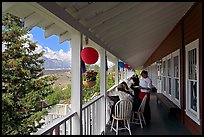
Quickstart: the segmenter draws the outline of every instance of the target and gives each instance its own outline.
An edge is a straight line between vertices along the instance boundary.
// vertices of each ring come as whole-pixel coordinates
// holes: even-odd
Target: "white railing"
[[[101,120],[101,116],[105,114],[106,114],[106,124],[108,123],[110,116],[110,112],[108,101],[109,103],[109,101],[104,95],[100,95],[98,96],[82,106],[82,127],[83,131],[82,134],[85,135],[98,135],[102,134],[105,130],[104,127],[101,126],[103,121]],[[72,118],[78,113],[76,112],[71,112],[71,111],[67,113],[69,114],[63,115],[59,115],[53,114],[53,116],[54,120],[48,124],[42,129],[31,135],[72,135]],[[106,99],[106,112],[103,112],[105,111],[101,109],[103,99]],[[117,85],[115,85],[112,87],[107,91],[108,93],[113,91],[116,90]],[[52,115],[51,112],[50,115]]]
[[[44,128],[37,131],[36,133],[32,134],[33,135],[62,135],[60,134],[65,135],[72,135],[72,119],[76,114],[76,112],[69,112],[68,114],[62,117],[60,117],[54,120],[49,124],[44,127]]]
[[[98,96],[89,102],[83,105],[82,110],[82,119],[83,131],[83,135],[99,135],[106,129],[104,129],[100,126],[102,125],[101,122],[104,122],[100,120],[102,114],[104,114],[105,113],[100,111],[102,110],[101,107],[102,100],[104,97],[104,95],[100,95]]]
[[[49,109],[48,108],[48,113],[44,118],[44,120],[41,120],[46,124],[44,124],[42,128],[43,128],[47,125],[54,121],[56,119],[60,117],[62,117],[69,113],[71,111],[69,107],[69,104],[57,104],[53,106]]]
[[[100,120],[100,115],[105,113],[103,112],[99,112],[101,111],[100,107],[101,103],[101,101],[104,97],[104,95],[99,95],[99,96],[90,101],[82,106],[82,119],[83,131],[83,135],[98,135],[106,129],[104,129],[101,127],[100,126],[101,124],[99,123],[103,121]],[[72,135],[72,118],[78,113],[74,112],[69,112],[68,114],[62,117],[59,115],[54,114],[53,116],[57,116],[59,117],[55,119],[44,127],[44,128],[33,134],[34,135]]]

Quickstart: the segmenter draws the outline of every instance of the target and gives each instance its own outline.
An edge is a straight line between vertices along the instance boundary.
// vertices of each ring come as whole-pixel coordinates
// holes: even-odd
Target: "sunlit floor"
[[[151,110],[151,123],[148,125],[141,128],[139,124],[131,124],[131,129],[132,135],[190,135],[192,134],[189,130],[184,127],[181,122],[173,117],[169,117],[167,112],[164,107],[160,104],[157,104],[155,94],[151,94],[150,104]],[[109,135],[115,135],[115,133],[114,131],[110,131],[110,127],[111,126],[107,125],[106,133],[104,134]],[[119,130],[119,135],[129,135],[129,134],[128,130],[121,130],[120,132]]]

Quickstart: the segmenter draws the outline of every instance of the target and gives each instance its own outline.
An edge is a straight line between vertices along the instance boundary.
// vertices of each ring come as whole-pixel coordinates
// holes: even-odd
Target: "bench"
[[[167,109],[168,113],[168,114],[170,117],[173,116],[178,119],[180,119],[180,115],[181,111],[179,107],[177,106],[165,96],[161,93],[156,93],[157,101],[157,103],[160,103]]]

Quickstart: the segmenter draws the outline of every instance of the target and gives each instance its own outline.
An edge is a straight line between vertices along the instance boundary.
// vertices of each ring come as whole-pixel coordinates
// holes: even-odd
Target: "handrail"
[[[117,87],[117,85],[113,85],[112,87],[107,90],[108,93],[110,91]]]
[[[69,114],[64,116],[65,117],[61,117],[53,121],[52,124],[50,124],[46,125],[43,129],[39,130],[35,133],[31,134],[34,135],[41,135],[49,133],[49,132],[59,126],[66,121],[75,115],[77,112],[69,112]]]
[[[47,134],[51,131],[55,129],[61,125],[75,115],[78,112],[74,111],[76,112],[70,112],[66,115],[63,116],[65,117],[61,117],[56,119],[52,122],[52,124],[45,125],[45,127],[44,128],[39,130],[35,133],[31,134],[34,135],[42,135]],[[100,95],[96,97],[90,101],[86,103],[82,106],[82,111],[89,107],[93,104],[99,100],[104,97],[104,95]],[[116,88],[118,86],[116,85],[113,86],[109,89],[108,89],[107,93],[108,92]]]
[[[112,87],[107,90],[107,92],[109,92],[115,89],[118,85],[113,85]],[[121,81],[117,84],[120,84],[124,81]],[[125,80],[125,79],[124,78],[124,80]]]
[[[92,100],[86,103],[82,106],[82,110],[88,107],[103,97],[104,97],[104,95],[100,95],[96,97]]]

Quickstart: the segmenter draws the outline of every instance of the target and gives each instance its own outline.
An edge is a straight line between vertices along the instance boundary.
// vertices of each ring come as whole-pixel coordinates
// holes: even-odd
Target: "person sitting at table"
[[[121,92],[123,93],[120,92],[119,97],[119,99],[121,95],[121,99],[119,100],[123,99],[127,99],[133,101],[133,94],[131,93],[129,88],[126,82],[124,80],[122,83],[118,85],[118,91],[123,91]]]

